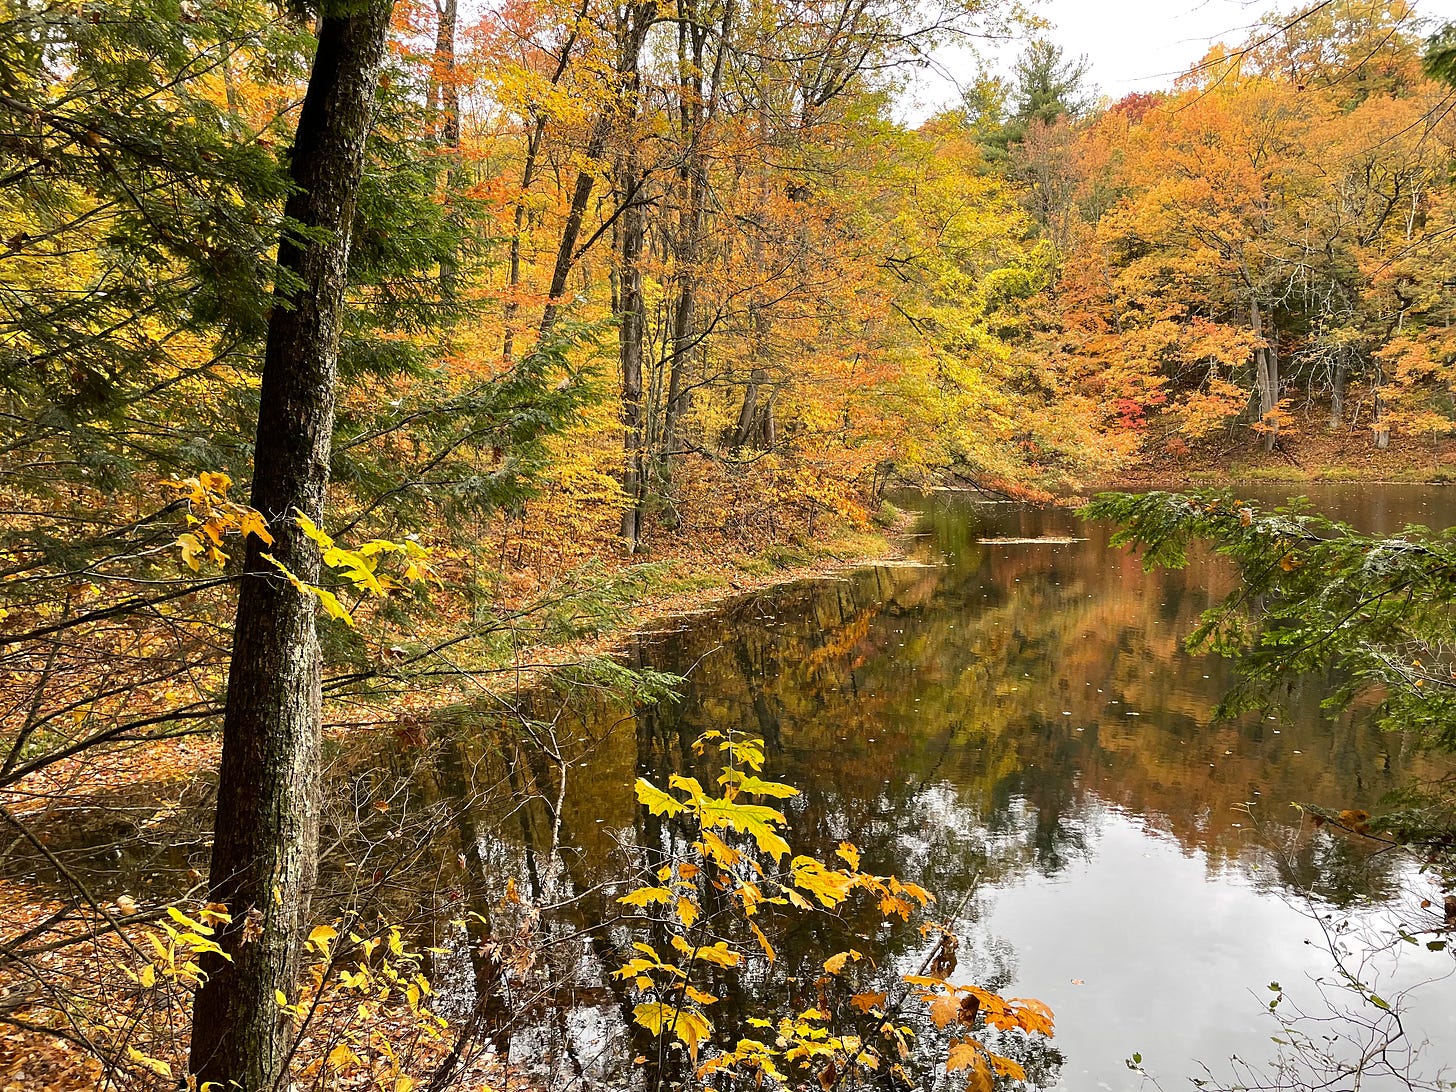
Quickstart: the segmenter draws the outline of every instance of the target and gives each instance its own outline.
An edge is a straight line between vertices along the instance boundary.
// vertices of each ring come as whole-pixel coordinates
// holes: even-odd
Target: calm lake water
[[[1208,1069],[1228,1081],[1232,1055],[1259,1066],[1276,1057],[1270,983],[1320,1019],[1342,1003],[1324,930],[1344,927],[1349,968],[1391,1003],[1401,1002],[1421,1072],[1456,1066],[1456,986],[1450,954],[1401,943],[1401,958],[1360,959],[1361,934],[1380,937],[1420,919],[1419,897],[1434,890],[1408,859],[1304,823],[1291,801],[1366,808],[1413,777],[1451,769],[1449,760],[1418,755],[1408,739],[1371,729],[1364,711],[1324,717],[1315,683],[1294,694],[1287,715],[1214,723],[1209,713],[1232,679],[1230,664],[1182,651],[1200,613],[1234,586],[1230,568],[1216,558],[1153,574],[1068,511],[982,503],[951,495],[924,499],[910,561],[757,594],[634,642],[632,661],[684,677],[678,699],[626,710],[593,700],[578,679],[567,707],[541,701],[529,716],[482,708],[335,746],[328,788],[327,856],[318,913],[350,904],[414,926],[416,939],[446,951],[431,970],[449,1014],[468,1012],[480,974],[478,913],[511,963],[512,1058],[549,1086],[618,1089],[634,1083],[632,1056],[652,1049],[630,1025],[631,993],[608,975],[643,932],[616,899],[685,838],[635,803],[633,779],[715,773],[690,745],[706,729],[736,729],[766,740],[766,775],[803,790],[786,804],[794,846],[828,859],[844,838],[860,846],[866,868],[923,884],[963,938],[955,978],[1049,1003],[1057,1018],[1051,1044],[1008,1044],[1041,1088],[1080,1090],[1146,1087],[1124,1061],[1135,1054],[1168,1092]],[[161,807],[153,787],[53,812],[50,846],[103,897],[180,898],[206,866],[209,790],[202,784]],[[778,962],[714,984],[723,999],[710,1010],[723,1042],[737,1040],[749,1018],[813,1006],[824,957],[854,946],[875,958],[853,968],[866,989],[881,989],[921,965],[931,945],[909,929],[850,914],[777,934]],[[1456,523],[1456,490],[1363,487],[1312,490],[1315,505],[1370,531]],[[944,1043],[927,1034],[909,1060],[926,1092],[944,1085]],[[53,885],[44,863],[15,854],[4,865],[4,881]],[[1341,1036],[1357,1026],[1338,1019],[1305,1028]],[[534,964],[516,956],[545,947]]]
[[[558,839],[568,850],[556,894],[586,892],[661,833],[646,824],[630,793],[633,777],[701,772],[687,746],[701,731],[733,727],[767,740],[769,773],[804,790],[787,808],[797,842],[825,855],[844,837],[861,846],[868,864],[932,888],[966,940],[956,976],[1048,1002],[1057,1014],[1054,1047],[1023,1058],[1046,1089],[1139,1088],[1143,1079],[1124,1062],[1134,1053],[1167,1090],[1208,1069],[1228,1080],[1232,1055],[1257,1065],[1275,1057],[1271,982],[1316,1016],[1328,1017],[1318,982],[1335,980],[1319,916],[1385,935],[1410,911],[1410,893],[1430,890],[1408,861],[1303,823],[1291,801],[1364,808],[1436,764],[1414,753],[1409,740],[1371,729],[1362,713],[1322,716],[1316,684],[1295,695],[1287,716],[1212,723],[1210,711],[1231,680],[1229,663],[1187,655],[1181,645],[1200,614],[1233,586],[1228,566],[1207,558],[1180,572],[1143,573],[1136,559],[1109,547],[1107,528],[1083,525],[1069,512],[941,497],[927,500],[909,565],[883,566],[747,598],[720,612],[639,640],[636,661],[687,677],[680,701],[556,726],[583,749],[569,776]],[[1449,955],[1402,944],[1402,956],[1351,967],[1389,1000],[1428,980],[1405,999],[1407,1032],[1428,1071],[1456,1063],[1456,984]],[[1372,531],[1456,522],[1456,491],[1369,487],[1313,490],[1317,506]],[[816,961],[848,944],[818,934],[789,939],[778,973],[812,979]],[[605,1003],[570,1031],[606,1048],[619,1021]],[[924,946],[890,940],[882,962],[889,971],[915,969]],[[741,1005],[773,1007],[774,991],[766,984]],[[522,1058],[547,1046],[528,1038],[516,1051]]]

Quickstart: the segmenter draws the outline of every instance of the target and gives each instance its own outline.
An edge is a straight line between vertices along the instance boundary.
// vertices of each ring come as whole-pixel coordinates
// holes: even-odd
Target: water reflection
[[[562,814],[581,850],[582,890],[609,882],[637,846],[660,851],[672,837],[636,813],[626,787],[638,773],[662,784],[672,772],[705,775],[688,745],[704,730],[734,728],[764,737],[774,773],[804,790],[788,808],[800,845],[824,856],[846,837],[862,846],[866,866],[932,887],[951,905],[979,884],[959,923],[972,937],[961,974],[1050,1001],[1059,1012],[1057,1051],[1038,1061],[1046,1087],[1125,1087],[1131,1078],[1122,1060],[1135,1051],[1174,1077],[1194,1072],[1194,1062],[1265,1050],[1268,1031],[1248,990],[1274,978],[1297,980],[1326,971],[1299,899],[1346,908],[1379,907],[1409,878],[1399,858],[1301,826],[1291,800],[1364,807],[1431,766],[1402,738],[1371,731],[1359,711],[1329,719],[1320,712],[1317,685],[1294,692],[1287,717],[1211,724],[1209,711],[1230,682],[1229,664],[1187,656],[1181,643],[1199,615],[1231,588],[1231,575],[1218,560],[1200,559],[1183,572],[1144,574],[1135,559],[1108,549],[1106,528],[1080,528],[1068,513],[941,501],[928,505],[916,565],[883,567],[739,601],[722,614],[641,639],[632,652],[638,662],[687,675],[682,697],[611,726],[587,713],[578,726],[596,749],[574,773]],[[812,977],[814,960],[846,946],[845,936],[792,936],[779,976]],[[725,1026],[769,1003],[770,978],[751,980],[715,1014]],[[1445,1008],[1430,1002],[1411,1019],[1428,1019],[1436,1042],[1456,1042],[1448,987]],[[890,939],[882,959],[888,968],[914,960],[914,943]],[[1382,519],[1437,521],[1387,496]],[[1449,960],[1408,960],[1413,974],[1444,970]]]

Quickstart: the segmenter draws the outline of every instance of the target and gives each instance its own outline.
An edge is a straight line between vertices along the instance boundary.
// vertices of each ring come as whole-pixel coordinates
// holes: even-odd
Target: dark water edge
[[[1450,768],[1402,737],[1373,730],[1364,709],[1326,717],[1317,679],[1298,688],[1285,715],[1212,723],[1209,712],[1232,680],[1230,663],[1187,655],[1181,644],[1200,614],[1234,586],[1226,564],[1204,557],[1177,573],[1150,573],[1069,512],[939,495],[923,498],[910,560],[759,593],[632,642],[631,662],[684,677],[677,699],[625,710],[577,688],[570,701],[456,710],[422,733],[373,736],[337,749],[329,776],[329,857],[319,903],[412,924],[416,940],[445,950],[432,969],[447,1012],[462,1018],[474,1003],[482,942],[513,964],[506,1006],[517,1018],[511,1057],[545,1084],[626,1088],[643,1040],[629,1028],[630,995],[608,975],[637,934],[616,902],[637,871],[680,845],[635,802],[633,779],[713,773],[689,746],[702,731],[735,729],[765,739],[768,775],[802,790],[786,807],[796,848],[828,857],[843,838],[860,846],[866,866],[933,889],[965,938],[956,977],[1048,1002],[1057,1014],[1057,1039],[1020,1054],[1041,1088],[1139,1088],[1124,1060],[1136,1052],[1167,1090],[1237,1054],[1256,1064],[1273,1056],[1269,982],[1316,1010],[1332,964],[1318,916],[1379,934],[1414,918],[1422,883],[1409,860],[1306,825],[1290,801],[1367,808],[1410,779]],[[207,789],[160,802],[139,787],[137,797],[61,818],[50,844],[104,896],[175,897],[206,864]],[[912,932],[853,917],[784,935],[773,970],[751,966],[712,1012],[724,1040],[733,1041],[747,1016],[803,1004],[824,957],[853,944],[874,944],[881,983],[920,964],[926,945]],[[1456,1064],[1456,993],[1450,956],[1410,945],[1397,965],[1381,959],[1363,970],[1387,998],[1435,976],[1410,997],[1407,1025],[1429,1068]],[[1420,487],[1307,487],[1315,506],[1369,531],[1456,523],[1456,492]],[[934,1041],[917,1052],[921,1087],[939,1087]],[[17,860],[4,876],[46,888],[44,870]],[[1272,502],[1283,488],[1240,490]]]

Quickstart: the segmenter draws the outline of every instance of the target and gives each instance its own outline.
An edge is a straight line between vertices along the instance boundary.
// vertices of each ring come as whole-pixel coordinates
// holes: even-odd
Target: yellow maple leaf
[[[238,529],[245,539],[250,534],[255,535],[267,545],[274,544],[274,538],[268,529],[265,518],[256,509],[246,508],[240,514],[238,518]]]
[[[186,565],[194,572],[200,572],[200,563],[199,558],[204,555],[205,549],[200,539],[194,534],[187,532],[177,537],[176,544],[182,549],[183,559]]]
[[[654,903],[669,903],[674,895],[670,889],[663,887],[640,887],[618,898],[618,902],[628,905],[644,908]]]
[[[983,1049],[977,1041],[971,1039],[953,1040],[949,1050],[946,1063],[947,1072],[954,1072],[974,1067],[977,1061],[982,1058]]]

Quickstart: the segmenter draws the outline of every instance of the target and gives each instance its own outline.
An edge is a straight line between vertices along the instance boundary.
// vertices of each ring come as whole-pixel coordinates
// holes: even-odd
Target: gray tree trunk
[[[1340,427],[1343,422],[1346,383],[1348,368],[1348,363],[1342,350],[1333,368],[1331,383],[1331,403],[1329,421],[1329,426],[1332,430]]]
[[[708,197],[708,171],[704,156],[706,131],[717,110],[724,63],[728,50],[734,3],[725,4],[710,78],[704,82],[704,59],[710,29],[700,20],[696,4],[679,4],[679,77],[684,89],[681,122],[684,155],[678,182],[686,196],[680,213],[677,258],[680,281],[671,334],[668,386],[658,462],[663,477],[670,476],[673,453],[677,449],[679,425],[689,405],[685,377],[697,342],[696,313]]]
[[[1255,381],[1261,422],[1264,426],[1263,437],[1263,447],[1265,451],[1272,451],[1277,441],[1277,416],[1279,387],[1277,353],[1271,336],[1267,344],[1254,348]],[[1265,337],[1263,318],[1258,301],[1255,297],[1250,304],[1252,332],[1259,337]]]
[[[226,905],[233,919],[216,937],[229,959],[205,958],[206,981],[196,994],[189,1067],[199,1084],[259,1092],[280,1087],[291,1043],[290,1020],[280,1014],[274,991],[291,995],[297,976],[317,864],[321,668],[313,599],[297,592],[261,555],[268,551],[305,582],[319,581],[320,551],[297,529],[295,508],[322,523],[330,460],[337,370],[352,222],[393,0],[369,0],[322,19],[316,53],[293,148],[290,174],[297,188],[284,209],[288,219],[320,234],[283,238],[278,263],[302,286],[286,296],[281,288],[269,322],[256,438],[252,503],[266,518],[275,541],[270,548],[250,536],[239,596],[226,704],[209,898]]]
[[[621,213],[620,228],[618,317],[619,321],[619,355],[622,379],[621,404],[624,455],[623,490],[629,503],[621,518],[620,536],[629,552],[635,552],[641,539],[644,494],[643,361],[646,319],[641,266],[646,230],[646,218],[641,192],[644,181],[635,128],[639,108],[641,51],[656,11],[655,0],[626,7],[619,30],[619,76],[622,98],[622,111],[627,148],[619,172]]]
[[[621,225],[619,320],[619,351],[622,381],[621,396],[621,414],[624,458],[623,489],[628,505],[621,518],[620,535],[628,551],[635,552],[641,536],[643,477],[643,357],[645,320],[641,265],[646,220],[641,205],[629,196],[630,206],[622,216]],[[626,157],[626,174],[634,189],[639,181],[638,156],[633,152]]]
[[[1378,449],[1383,450],[1388,447],[1390,436],[1390,427],[1385,415],[1385,404],[1380,392],[1380,381],[1383,377],[1377,372],[1376,387],[1373,397],[1373,424],[1372,443]]]

